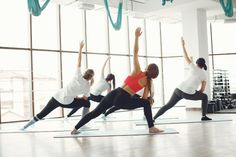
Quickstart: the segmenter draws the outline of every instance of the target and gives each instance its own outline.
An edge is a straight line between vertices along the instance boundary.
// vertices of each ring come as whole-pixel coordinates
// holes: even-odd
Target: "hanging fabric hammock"
[[[107,14],[112,25],[115,30],[119,30],[121,28],[122,18],[122,8],[123,4],[122,0],[119,0],[118,11],[118,13],[117,18],[115,24],[113,21],[111,17],[108,3],[108,0],[104,0],[105,7],[107,12]]]
[[[164,6],[165,5],[167,1],[170,1],[172,4],[173,0],[166,0],[162,0],[162,5]]]
[[[41,6],[43,7],[40,6],[39,1],[40,0],[28,0],[28,9],[31,14],[35,16],[39,16],[43,10],[44,10],[50,1],[51,0],[45,0],[45,3]]]
[[[226,6],[225,4],[225,0],[219,0],[220,3],[225,13],[225,16],[230,17],[232,17],[234,13],[233,12],[233,4],[232,0],[227,0]]]

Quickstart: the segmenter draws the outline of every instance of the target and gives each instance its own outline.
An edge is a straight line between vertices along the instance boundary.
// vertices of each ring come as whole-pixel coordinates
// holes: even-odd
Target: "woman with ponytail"
[[[120,87],[112,91],[104,97],[97,107],[92,111],[87,114],[80,120],[72,131],[71,134],[76,134],[81,133],[77,130],[86,124],[91,120],[97,117],[113,106],[115,106],[121,109],[127,109],[129,110],[142,107],[144,108],[144,114],[146,118],[149,128],[149,132],[152,133],[163,131],[154,126],[150,101],[148,99],[149,94],[150,96],[151,90],[151,81],[157,77],[159,73],[158,66],[155,64],[150,64],[145,71],[141,71],[140,65],[138,59],[138,49],[139,51],[138,40],[142,33],[140,28],[138,27],[135,32],[135,37],[134,50],[133,59],[134,69],[130,76],[129,76],[125,79],[124,84]],[[142,98],[140,99],[133,98],[133,97],[140,89],[144,88],[144,92]]]
[[[185,47],[185,41],[181,38],[184,57],[189,67],[189,74],[187,78],[175,89],[168,103],[161,108],[159,110],[154,117],[154,121],[156,119],[163,114],[169,109],[173,107],[173,106],[177,104],[177,102],[184,98],[184,99],[191,100],[201,100],[202,102],[202,116],[201,121],[210,120],[212,119],[206,116],[208,104],[208,97],[204,92],[206,85],[206,73],[203,71],[208,69],[207,68],[204,58],[198,58],[195,66],[194,64],[188,55],[188,54]],[[199,91],[198,89],[199,86]]]
[[[105,67],[107,63],[110,58],[111,57],[108,57],[105,62],[102,68],[100,78],[99,80],[94,86],[91,90],[90,93],[90,97],[89,95],[88,100],[91,100],[95,102],[100,102],[104,97],[105,96],[101,95],[104,91],[107,91],[107,93],[111,92],[111,90],[115,89],[115,75],[114,75],[111,73],[109,73],[105,78],[104,73]],[[66,116],[69,117],[73,115],[79,108],[73,108],[73,110]],[[82,115],[82,117],[88,113],[89,112],[89,108],[84,107]],[[104,112],[105,114],[105,111]]]

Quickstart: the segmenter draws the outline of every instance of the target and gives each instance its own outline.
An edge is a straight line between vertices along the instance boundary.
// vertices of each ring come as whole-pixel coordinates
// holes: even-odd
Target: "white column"
[[[189,55],[193,57],[194,64],[199,57],[203,57],[206,61],[206,64],[208,68],[207,73],[207,86],[205,92],[208,96],[210,100],[210,83],[209,76],[210,78],[209,67],[208,44],[207,35],[207,23],[206,10],[202,9],[190,8],[183,11],[182,12],[182,18],[183,32],[183,36],[185,40],[187,52],[189,53]],[[193,102],[195,101],[191,101],[186,104],[187,109],[189,106],[190,108],[194,107],[199,108],[201,107],[201,102],[199,101]]]

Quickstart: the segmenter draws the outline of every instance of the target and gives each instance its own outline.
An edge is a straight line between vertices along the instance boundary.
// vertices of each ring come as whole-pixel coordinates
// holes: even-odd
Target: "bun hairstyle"
[[[204,68],[204,70],[207,70],[207,67],[205,63],[205,59],[203,58],[198,58],[196,62],[196,63],[200,68]]]

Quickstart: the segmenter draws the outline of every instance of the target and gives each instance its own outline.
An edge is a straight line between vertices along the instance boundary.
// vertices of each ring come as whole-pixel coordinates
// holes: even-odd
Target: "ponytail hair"
[[[115,75],[111,73],[110,74],[109,73],[105,79],[107,81],[112,81],[113,89],[115,89]]]

